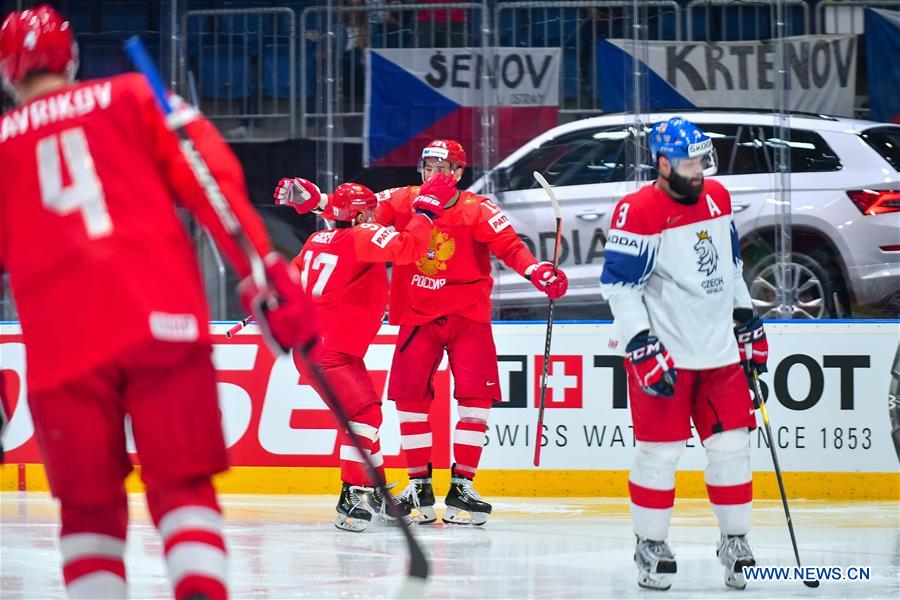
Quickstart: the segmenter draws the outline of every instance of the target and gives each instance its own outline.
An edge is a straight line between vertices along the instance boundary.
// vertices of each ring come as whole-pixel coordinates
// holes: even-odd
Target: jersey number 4
[[[82,128],[74,128],[40,139],[36,147],[39,184],[43,205],[50,211],[62,216],[68,215],[76,211],[81,213],[88,237],[93,239],[109,235],[113,228],[100,181],[94,168],[94,163]],[[63,160],[71,182],[64,187],[62,164]]]
[[[330,253],[319,253],[317,256],[312,250],[308,250],[303,257],[303,266],[301,276],[301,283],[305,291],[308,290],[308,281],[311,268],[320,272],[312,289],[311,296],[316,297],[321,296],[328,281],[337,265],[338,260],[338,256]]]

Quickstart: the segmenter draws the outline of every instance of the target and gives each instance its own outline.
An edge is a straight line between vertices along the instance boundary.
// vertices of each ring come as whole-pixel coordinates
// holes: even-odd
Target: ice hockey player
[[[321,194],[317,186],[303,178],[281,179],[275,193],[276,203],[293,206],[300,214],[315,212],[331,223],[334,227],[312,234],[292,263],[301,274],[302,285],[316,306],[322,339],[319,362],[350,421],[351,428],[384,479],[384,471],[379,439],[382,420],[381,401],[362,360],[380,327],[388,299],[387,261],[396,265],[412,263],[423,254],[430,237],[433,222],[444,210],[430,196],[422,195],[413,200],[415,215],[402,231],[371,222],[376,205],[375,194],[367,187],[353,183],[342,183],[331,195]],[[364,532],[374,517],[389,521],[385,505],[361,457],[345,432],[340,447],[342,489],[337,506],[336,528]],[[399,504],[401,515],[409,516],[409,509]],[[314,382],[313,386],[324,399],[326,397]]]
[[[694,424],[709,459],[704,475],[708,493],[722,534],[715,552],[725,568],[725,584],[736,589],[746,586],[741,567],[756,564],[746,538],[751,524],[750,432],[755,428],[754,406],[745,377],[753,367],[764,373],[768,352],[762,321],[753,314],[750,295],[742,276],[742,260],[728,192],[717,181],[705,178],[716,173],[716,155],[709,137],[689,121],[678,117],[656,124],[649,133],[649,146],[659,174],[656,181],[623,198],[615,209],[605,249],[605,263],[601,278],[602,293],[610,301],[618,345],[624,346],[631,411],[638,452],[629,479],[632,518],[637,540],[635,556],[641,587],[668,590],[677,564],[666,542],[675,495],[675,468]]]
[[[248,311],[264,302],[269,310],[256,314],[265,332],[283,348],[316,343],[312,307],[283,259],[275,258],[261,222],[247,200],[241,167],[211,124],[174,96],[175,111],[166,120],[145,77],[132,74],[76,83],[77,50],[69,23],[47,5],[9,15],[0,29],[0,78],[20,104],[0,118],[0,265],[9,275],[26,345],[28,402],[52,493],[60,502],[63,581],[71,598],[125,598],[127,593],[124,557],[129,509],[123,480],[133,467],[126,448],[125,416],[130,418],[150,515],[158,529],[175,598],[226,598],[227,557],[219,505],[210,477],[227,469],[227,455],[221,426],[206,303],[196,258],[175,208],[176,199],[202,221],[242,277],[242,298]],[[256,249],[252,254],[241,247],[218,217],[185,158],[170,124],[184,125],[221,190],[225,203]],[[258,283],[250,280],[251,259],[259,264],[265,256]]]
[[[434,198],[447,212],[434,224],[427,252],[412,264],[395,266],[392,274],[389,307],[389,322],[400,326],[390,374],[388,397],[396,402],[401,427],[401,442],[411,483],[398,498],[415,511],[418,523],[433,523],[436,519],[431,474],[432,433],[428,413],[434,394],[432,379],[446,350],[454,379],[459,418],[453,438],[454,462],[443,520],[447,523],[484,525],[492,508],[472,487],[485,439],[490,408],[500,397],[497,355],[491,329],[491,253],[534,284],[536,288],[554,299],[564,295],[568,280],[561,269],[555,275],[551,262],[538,262],[513,229],[506,215],[489,199],[455,188],[468,162],[462,145],[453,140],[436,140],[424,147],[418,167],[424,184],[381,191],[375,219],[382,224],[404,228],[416,212],[412,201],[424,193]]]

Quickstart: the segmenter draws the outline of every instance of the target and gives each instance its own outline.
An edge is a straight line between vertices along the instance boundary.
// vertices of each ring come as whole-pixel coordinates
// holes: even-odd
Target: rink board
[[[502,402],[493,409],[478,482],[483,494],[518,496],[626,496],[627,472],[635,453],[621,356],[610,345],[611,325],[604,323],[558,324],[554,330],[541,468],[532,467],[532,460],[545,328],[542,324],[502,324],[494,326],[500,365]],[[887,405],[891,362],[900,339],[900,323],[894,322],[813,322],[767,324],[771,350],[770,372],[762,378],[775,393],[768,406],[787,486],[793,497],[900,500],[900,476],[891,439]],[[332,493],[338,480],[337,426],[324,404],[297,373],[290,358],[273,359],[253,326],[228,341],[223,334],[229,325],[215,324],[212,328],[224,429],[234,468],[218,480],[221,491],[237,493]],[[16,407],[5,440],[8,464],[0,470],[0,490],[48,489],[25,400],[24,347],[18,324],[0,325],[0,367]],[[456,420],[451,378],[445,357],[434,380],[436,397],[432,409],[436,479],[446,478],[451,459],[452,430]],[[677,484],[680,497],[703,497],[704,453],[696,437],[682,456]],[[393,402],[385,401],[382,448],[391,479],[404,482],[397,416]],[[397,329],[385,325],[365,358],[374,382],[383,396]],[[778,498],[769,451],[758,430],[752,437],[755,496],[762,498]],[[135,491],[140,485],[136,478],[128,484]]]

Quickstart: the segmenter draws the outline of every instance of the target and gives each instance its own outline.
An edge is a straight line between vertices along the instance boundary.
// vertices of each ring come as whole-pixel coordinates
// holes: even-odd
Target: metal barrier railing
[[[207,116],[216,122],[225,135],[231,139],[276,139],[296,136],[297,76],[296,52],[297,40],[295,11],[289,8],[248,8],[244,9],[215,9],[186,11],[181,20],[182,40],[179,59],[181,90],[186,88],[189,73],[193,73],[199,93],[200,107]]]
[[[304,103],[300,128],[301,137],[322,138],[328,136],[355,141],[361,140],[365,83],[365,50],[371,48],[473,47],[480,45],[482,5],[468,2],[448,2],[429,4],[397,4],[373,6],[310,6],[303,10],[300,17],[301,65],[300,95]],[[331,14],[331,26],[323,26]]]
[[[606,38],[631,38],[635,18],[634,3],[630,1],[563,0],[558,2],[502,2],[497,4],[495,12],[495,39],[498,46],[557,47],[562,50],[562,70],[560,80],[560,113],[574,119],[601,111],[598,77],[597,50],[598,40]],[[647,20],[639,25],[646,29],[642,36],[650,40],[682,40],[682,11],[677,2],[669,0],[648,0],[640,3],[639,14]]]
[[[694,0],[688,2],[685,11],[686,21],[687,41],[734,41],[767,39],[774,37],[776,8],[776,3],[769,0]],[[810,8],[805,0],[782,0],[787,10],[785,14],[787,24],[786,35],[802,35],[811,33]]]
[[[900,0],[822,0],[815,6],[815,21],[817,33],[836,34],[845,33],[864,34],[865,8],[880,8],[900,11]]]
[[[198,226],[193,237],[195,250],[199,262],[211,318],[215,320],[226,320],[230,317],[228,303],[229,291],[227,287],[227,269],[221,254],[210,233],[204,228]]]

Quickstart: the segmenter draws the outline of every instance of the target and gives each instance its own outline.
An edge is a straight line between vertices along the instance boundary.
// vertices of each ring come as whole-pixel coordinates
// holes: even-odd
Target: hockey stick
[[[544,353],[544,360],[541,381],[541,387],[535,446],[534,447],[533,466],[540,466],[542,433],[550,355],[553,321],[554,301],[551,297],[548,302],[548,312]],[[556,221],[556,235],[553,262],[554,274],[557,270],[559,259],[560,244],[562,224],[562,216],[560,207],[552,188],[547,181],[539,172],[535,171],[533,176],[547,194],[554,212]]]
[[[788,504],[780,467],[777,457],[772,430],[769,421],[766,406],[762,392],[757,370],[754,365],[752,368],[752,377],[754,385],[754,390],[763,420],[766,432],[767,442],[770,449],[787,523],[793,549],[798,567],[801,567],[799,552]],[[804,580],[803,584],[810,588],[818,588],[821,583],[817,580]]]
[[[384,479],[374,466],[370,455],[366,453],[358,435],[354,433],[350,425],[350,420],[337,399],[337,395],[324,373],[309,358],[307,353],[300,353],[301,364],[307,375],[314,379],[324,394],[324,399],[342,427],[347,431],[354,447],[363,459],[369,476],[382,496],[383,505],[388,513],[398,523],[407,542],[410,559],[407,578],[395,595],[396,598],[423,598],[429,572],[429,563],[413,534],[410,525],[398,514],[398,510],[389,493]]]
[[[125,41],[124,50],[135,66],[147,79],[170,128],[179,136],[181,149],[190,168],[203,188],[207,198],[228,234],[232,236],[245,252],[250,262],[252,279],[261,289],[267,286],[263,260],[241,227],[204,160],[197,151],[182,122],[175,119],[160,76],[139,37],[135,36]],[[337,397],[323,373],[309,357],[311,347],[293,348],[307,374],[321,384],[330,408],[342,427],[349,432],[350,439],[364,461],[386,503],[387,512],[397,520],[407,541],[410,557],[407,580],[398,592],[398,597],[422,597],[428,575],[429,565],[408,524],[403,521],[389,496],[386,486],[350,426],[349,420],[337,401]]]
[[[240,321],[235,325],[226,331],[225,335],[227,339],[231,339],[236,333],[240,331],[250,323],[251,323],[253,319],[253,315],[248,315]]]

